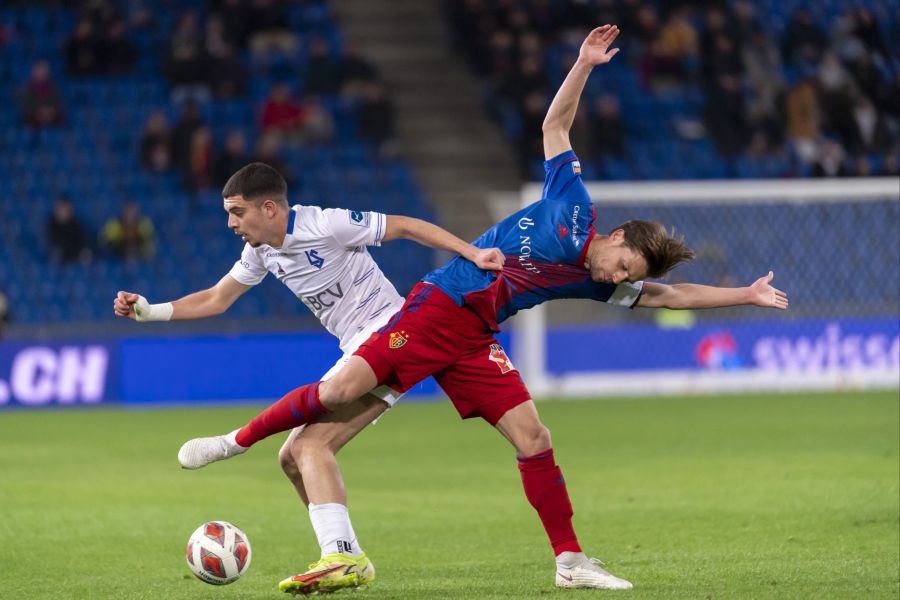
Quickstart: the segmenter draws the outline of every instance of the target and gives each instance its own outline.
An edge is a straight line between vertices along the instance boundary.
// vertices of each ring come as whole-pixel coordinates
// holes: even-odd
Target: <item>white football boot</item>
[[[199,469],[213,462],[229,458],[245,452],[248,448],[239,445],[235,440],[238,429],[228,434],[210,437],[194,438],[183,444],[178,453],[178,461],[184,469]]]
[[[595,558],[589,558],[583,555],[582,560],[570,568],[557,563],[557,567],[555,579],[556,586],[562,588],[579,588],[620,589],[632,589],[633,585],[629,581],[616,577],[601,567],[603,563]]]

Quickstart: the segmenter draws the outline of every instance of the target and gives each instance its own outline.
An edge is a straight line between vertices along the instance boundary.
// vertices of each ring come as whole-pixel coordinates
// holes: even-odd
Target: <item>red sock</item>
[[[531,504],[536,509],[550,540],[555,556],[565,551],[581,552],[572,524],[573,510],[560,468],[556,465],[552,449],[543,452],[532,456],[518,456],[518,464],[526,496]]]
[[[318,392],[320,381],[294,389],[260,413],[236,433],[236,442],[243,447],[248,447],[265,438],[276,433],[289,430],[312,421],[322,414],[329,412],[320,402]]]

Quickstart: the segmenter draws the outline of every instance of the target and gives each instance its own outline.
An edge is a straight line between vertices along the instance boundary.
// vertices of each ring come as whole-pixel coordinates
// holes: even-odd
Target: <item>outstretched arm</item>
[[[172,302],[151,305],[143,296],[133,292],[119,291],[114,301],[114,311],[116,315],[138,321],[157,321],[198,319],[217,315],[222,313],[234,303],[236,299],[251,287],[238,282],[228,273],[214,286],[205,290],[199,291]]]
[[[678,309],[698,309],[748,305],[780,309],[784,310],[788,308],[788,299],[786,293],[769,285],[775,275],[770,271],[767,275],[760,278],[748,287],[738,288],[726,288],[692,284],[681,284],[669,285],[651,282],[644,282],[643,291],[636,306],[646,307]]]
[[[579,99],[589,76],[594,66],[607,63],[618,53],[619,49],[607,50],[619,34],[618,26],[613,25],[604,25],[591,31],[581,46],[578,58],[554,98],[549,108],[543,124],[543,139],[545,160],[571,149],[569,134],[578,106]]]
[[[496,248],[482,249],[466,242],[440,227],[431,223],[416,218],[394,215],[387,215],[386,222],[386,230],[382,241],[389,241],[399,238],[409,239],[429,247],[445,250],[459,255],[474,263],[481,269],[498,271],[502,269],[505,258],[502,252]]]

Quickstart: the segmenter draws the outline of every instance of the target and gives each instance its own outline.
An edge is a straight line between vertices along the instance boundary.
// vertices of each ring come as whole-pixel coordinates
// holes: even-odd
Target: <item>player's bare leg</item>
[[[573,512],[562,473],[554,458],[550,433],[540,420],[534,403],[529,400],[507,411],[496,424],[497,429],[517,450],[519,467],[526,496],[537,512],[547,533],[556,556],[556,586],[567,588],[583,587],[609,589],[630,589],[632,584],[611,574],[602,568],[599,560],[587,557],[580,549],[572,524]]]
[[[303,502],[309,506],[310,518],[322,551],[320,560],[312,564],[307,571],[284,580],[278,585],[284,592],[308,594],[364,585],[372,581],[375,576],[374,567],[359,546],[346,506],[346,491],[335,455],[344,445],[388,408],[388,404],[375,396],[367,395],[342,409],[323,416],[320,420],[292,431],[279,453],[279,459],[283,469]]]
[[[286,475],[291,481],[304,504],[346,503],[346,492],[335,455],[363,429],[387,410],[388,404],[375,396],[367,395],[341,410],[324,416],[319,420],[304,427],[292,430],[279,452],[279,461]]]
[[[318,381],[295,388],[253,418],[243,427],[228,434],[193,439],[183,444],[178,454],[179,463],[186,469],[198,469],[216,461],[227,459],[242,453],[255,443],[276,433],[287,431],[320,419],[332,412],[338,411],[374,389],[377,385],[376,375],[366,361],[357,356],[352,356],[344,366],[332,377],[325,381]]]

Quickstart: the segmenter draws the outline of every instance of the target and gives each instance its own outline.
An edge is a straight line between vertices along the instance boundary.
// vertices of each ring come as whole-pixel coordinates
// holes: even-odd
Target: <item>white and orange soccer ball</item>
[[[251,562],[251,548],[246,534],[233,524],[225,521],[210,521],[197,528],[189,538],[186,552],[188,566],[195,575],[204,582],[215,585],[224,585],[232,583],[238,579],[245,573]]]

